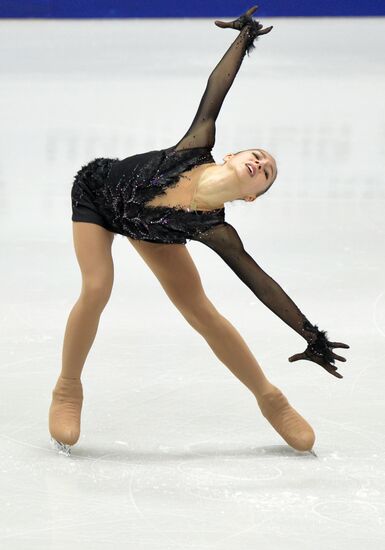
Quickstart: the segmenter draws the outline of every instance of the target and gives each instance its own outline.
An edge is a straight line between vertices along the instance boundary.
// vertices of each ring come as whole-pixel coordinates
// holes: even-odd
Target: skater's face
[[[224,156],[224,163],[228,169],[232,171],[241,191],[241,195],[240,199],[249,202],[253,201],[259,196],[266,192],[275,180],[277,175],[277,169],[275,159],[268,153],[261,149],[249,149],[235,154],[230,153]]]

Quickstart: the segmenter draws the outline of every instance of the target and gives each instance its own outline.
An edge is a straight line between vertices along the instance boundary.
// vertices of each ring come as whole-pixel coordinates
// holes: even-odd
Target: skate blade
[[[58,451],[59,454],[62,454],[66,456],[70,456],[71,454],[71,445],[65,444],[58,441],[52,437],[51,437],[50,441],[53,448]]]
[[[313,449],[309,451],[313,456],[317,457],[317,455],[314,451]]]

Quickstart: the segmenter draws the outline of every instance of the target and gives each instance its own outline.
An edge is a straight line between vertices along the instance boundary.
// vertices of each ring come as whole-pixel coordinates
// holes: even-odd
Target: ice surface
[[[211,20],[0,21],[0,90],[1,358],[0,547],[6,549],[170,549],[379,550],[385,538],[384,389],[385,285],[384,281],[385,131],[384,19],[293,19],[264,20],[275,27],[244,62],[218,118],[214,157],[219,164],[224,154],[252,147],[267,149],[277,158],[279,176],[268,193],[253,203],[236,202],[226,206],[226,219],[237,228],[249,251],[294,300],[311,321],[328,331],[331,340],[349,343],[350,350],[336,350],[349,360],[338,364],[344,379],[338,380],[313,363],[289,363],[286,358],[305,349],[304,341],[264,307],[211,251],[194,242],[188,244],[207,293],[220,312],[238,328],[268,376],[315,428],[315,455],[291,450],[261,415],[254,398],[212,353],[205,340],[186,323],[147,267],[124,238],[114,240],[115,284],[83,373],[84,399],[81,438],[68,457],[61,456],[49,445],[48,412],[52,390],[59,372],[65,323],[80,290],[81,279],[72,243],[70,193],[73,176],[81,165],[98,156],[121,157],[174,144],[188,129],[209,75],[235,36],[230,30],[218,29]]]

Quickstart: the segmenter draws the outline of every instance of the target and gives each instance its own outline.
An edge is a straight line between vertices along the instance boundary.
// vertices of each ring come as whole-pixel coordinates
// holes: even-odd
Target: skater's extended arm
[[[246,52],[249,53],[254,47],[254,40],[261,34],[265,34],[270,31],[272,27],[264,29],[262,25],[250,17],[251,13],[257,8],[251,8],[241,17],[230,23],[215,22],[218,26],[231,28],[241,31],[210,75],[196,114],[190,127],[186,133],[176,146],[174,150],[180,150],[199,147],[213,147],[215,142],[215,123],[225,97],[231,86],[240,67]]]
[[[326,331],[320,331],[316,325],[313,326],[284,291],[254,260],[247,252],[235,228],[226,221],[191,237],[192,239],[203,243],[215,251],[264,304],[287,324],[307,341],[308,347],[304,353],[292,356],[288,361],[294,361],[298,359],[306,359],[316,362],[336,377],[342,378],[341,374],[334,372],[338,369],[334,364],[336,358],[342,361],[346,361],[346,359],[337,355],[332,351],[331,347],[349,347],[348,345],[335,342],[329,342],[326,335]]]

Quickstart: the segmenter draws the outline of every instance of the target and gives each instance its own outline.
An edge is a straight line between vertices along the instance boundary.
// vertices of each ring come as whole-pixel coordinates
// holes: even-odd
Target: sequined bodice
[[[201,164],[215,163],[209,147],[192,148],[176,151],[174,146],[166,149],[150,151],[146,153],[135,155],[114,163],[111,168],[109,183],[117,188],[125,183],[130,196],[126,195],[126,200],[146,208],[156,199],[162,198],[172,189],[181,188],[184,184],[183,177]],[[173,208],[189,210],[185,204],[173,204]]]
[[[181,173],[176,183],[169,186],[156,196],[144,205],[147,208],[152,207],[165,206],[184,210],[188,212],[194,210],[205,211],[209,211],[213,209],[202,206],[197,202],[197,192],[200,179],[205,168],[216,166],[214,162],[207,164],[201,164]]]
[[[190,148],[177,151],[174,146],[166,149],[152,151],[132,156],[114,162],[111,168],[109,176],[103,188],[103,202],[100,206],[112,221],[113,227],[123,226],[125,232],[133,237],[158,242],[166,242],[185,243],[187,238],[198,230],[224,220],[224,208],[213,210],[188,210],[185,205],[179,206],[152,206],[148,204],[155,198],[166,194],[168,189],[178,186],[181,181],[181,174],[185,173],[202,164],[215,163],[211,153],[211,147],[202,147]]]

